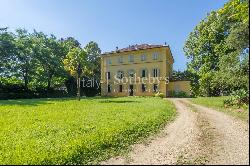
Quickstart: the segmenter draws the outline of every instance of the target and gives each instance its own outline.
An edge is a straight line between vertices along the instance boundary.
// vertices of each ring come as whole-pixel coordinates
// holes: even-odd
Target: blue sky
[[[187,61],[182,48],[188,35],[199,22],[203,18],[211,11],[222,7],[226,0],[97,0],[10,0],[0,0],[0,27],[8,26],[12,30],[21,27],[30,30],[35,29],[49,34],[54,33],[58,38],[71,36],[75,38],[84,46],[90,41],[96,41],[103,52],[114,50],[117,45],[120,48],[127,47],[128,45],[146,43],[153,44],[164,44],[166,41],[170,46],[175,60],[174,69],[179,70],[185,70]]]

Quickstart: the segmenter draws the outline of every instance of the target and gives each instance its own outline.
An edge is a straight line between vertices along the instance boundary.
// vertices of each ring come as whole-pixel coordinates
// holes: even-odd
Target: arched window
[[[159,77],[160,75],[160,70],[158,68],[154,68],[153,71],[153,77]]]
[[[141,77],[143,78],[148,76],[148,72],[147,69],[142,69],[141,72]]]
[[[129,78],[130,77],[134,77],[135,75],[135,70],[131,69],[128,71]]]

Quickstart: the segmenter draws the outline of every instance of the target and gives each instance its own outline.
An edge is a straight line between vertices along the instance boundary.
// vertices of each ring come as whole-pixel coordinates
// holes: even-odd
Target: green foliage
[[[86,59],[87,55],[85,51],[82,49],[78,47],[74,47],[76,48],[72,48],[66,56],[64,60],[63,61],[65,69],[69,72],[71,76],[75,77],[77,81],[77,96],[79,101],[80,99],[80,88],[81,82],[80,77],[81,79],[82,74],[85,74],[89,72],[89,65],[87,64],[88,62]]]
[[[72,48],[66,56],[64,60],[63,59],[64,66],[67,72],[68,71],[69,71],[71,75],[77,77],[77,75],[82,76],[83,73],[87,73],[88,70],[87,65],[86,57],[86,53],[83,49],[76,47],[74,48]]]
[[[249,84],[249,61],[248,63],[249,55],[248,51],[249,49],[249,0],[231,0],[224,5],[225,6],[217,11],[211,12],[207,17],[200,22],[190,34],[184,46],[184,52],[189,60],[188,67],[188,71],[192,73],[192,91],[195,95],[206,96],[215,96],[228,94],[237,89],[249,89],[248,82]]]
[[[90,72],[90,75],[97,79],[100,79],[101,75],[101,57],[100,59],[101,52],[100,47],[99,49],[98,44],[93,41],[89,42],[84,48],[85,52],[86,52],[87,58],[86,58],[87,60]]]
[[[185,93],[187,92],[181,91],[177,91],[179,92],[174,91],[170,91],[169,93],[169,97],[172,97],[183,98],[190,97]]]
[[[25,90],[21,93],[32,91],[32,93],[36,93],[37,88],[49,91],[48,92],[64,86],[67,81],[72,79],[70,74],[75,75],[75,65],[73,71],[69,66],[69,62],[65,67],[63,61],[71,61],[70,63],[74,63],[72,59],[70,59],[74,51],[78,49],[82,51],[78,60],[82,66],[81,69],[83,73],[89,77],[100,78],[100,55],[101,51],[97,44],[92,41],[86,45],[85,49],[81,49],[80,44],[77,40],[71,37],[59,40],[53,35],[47,35],[42,32],[38,32],[35,30],[31,33],[24,29],[18,29],[13,33],[9,32],[7,28],[0,28],[0,85],[5,88],[8,86],[24,86]],[[92,92],[98,93],[98,90],[92,90]],[[15,94],[16,92],[9,91],[9,93]],[[68,73],[69,70],[72,73]],[[10,90],[12,88],[6,88]],[[0,88],[0,94],[2,91]],[[16,96],[22,96],[21,94]]]
[[[174,105],[170,102],[157,98],[144,97],[136,98],[124,97],[122,98],[91,98],[82,100],[79,102],[72,99],[46,99],[16,100],[0,101],[0,122],[1,126],[0,135],[0,142],[1,146],[0,153],[0,164],[83,164],[95,164],[97,161],[106,159],[121,152],[139,140],[158,130],[161,126],[172,119],[176,113]]]
[[[186,80],[190,80],[192,77],[192,73],[188,72],[190,71],[184,70],[186,71],[173,71],[172,76],[170,80],[175,80],[173,81],[182,80],[180,81]]]
[[[231,104],[231,101],[230,96],[222,96],[220,97],[203,97],[193,98],[191,99],[193,103],[206,106],[219,111],[224,112],[228,114],[236,117],[241,119],[245,121],[249,121],[249,105],[242,105],[244,106],[239,109],[237,107],[233,106],[229,106],[225,107],[225,101],[228,100]]]
[[[232,106],[236,106],[240,108],[241,107],[245,104],[248,104],[249,102],[249,92],[246,91],[242,89],[240,90],[234,91],[229,98],[224,100],[224,105],[225,107]]]

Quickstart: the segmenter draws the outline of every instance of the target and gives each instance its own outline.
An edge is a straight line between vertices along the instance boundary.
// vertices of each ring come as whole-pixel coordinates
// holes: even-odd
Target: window
[[[141,61],[146,61],[146,55],[141,55]]]
[[[123,75],[123,71],[118,71],[117,74],[117,78],[122,79],[124,74]]]
[[[110,72],[107,72],[106,74],[106,78],[109,79],[111,79],[111,75]]]
[[[158,84],[154,84],[153,87],[153,91],[156,92],[158,91]]]
[[[134,55],[129,55],[129,62],[134,62]]]
[[[135,71],[134,70],[130,70],[128,71],[129,77],[134,77],[135,73]]]
[[[147,73],[146,69],[143,69],[141,75],[142,78],[146,77],[146,71]]]
[[[159,54],[158,53],[154,53],[153,56],[153,60],[157,60],[159,56]]]
[[[118,60],[119,63],[123,63],[123,58],[121,57],[119,57]]]
[[[108,93],[111,93],[111,86],[112,85],[108,84],[107,89]]]
[[[153,77],[158,77],[159,75],[159,69],[155,68],[154,70],[153,68]]]
[[[107,59],[106,62],[107,66],[108,65],[112,64],[111,59]]]
[[[122,85],[119,85],[119,92],[122,92],[123,88]]]
[[[146,91],[146,85],[144,84],[142,84],[141,88],[143,93],[144,92]]]

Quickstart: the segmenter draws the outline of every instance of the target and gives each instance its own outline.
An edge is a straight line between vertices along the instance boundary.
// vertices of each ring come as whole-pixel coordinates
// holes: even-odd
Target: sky
[[[186,69],[186,64],[187,60],[183,51],[183,47],[189,34],[194,28],[210,11],[220,9],[227,1],[225,0],[0,0],[0,27],[9,27],[12,32],[17,28],[24,28],[32,32],[33,29],[44,32],[48,34],[53,34],[60,38],[73,37],[79,41],[83,47],[89,42],[96,41],[103,52],[114,51],[116,47],[123,48],[135,44],[140,44],[144,43],[151,44],[163,44],[166,42],[170,47],[175,60],[174,69],[182,71]]]

